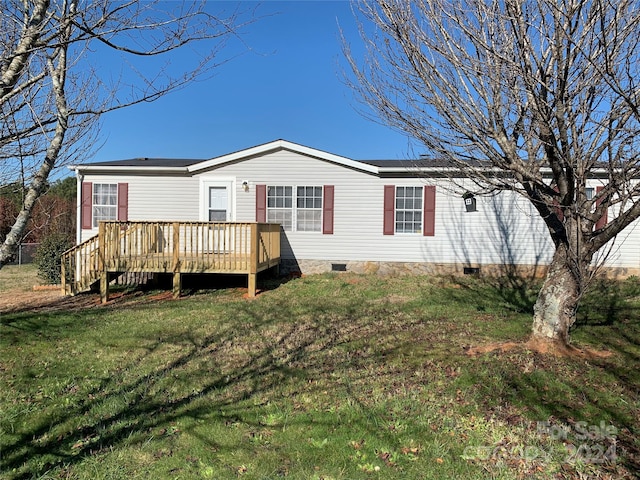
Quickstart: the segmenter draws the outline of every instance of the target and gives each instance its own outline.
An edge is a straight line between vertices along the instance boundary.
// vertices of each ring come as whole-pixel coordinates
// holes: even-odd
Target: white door
[[[235,183],[235,179],[231,178],[213,178],[209,177],[200,179],[200,221],[209,222],[229,222],[235,220],[234,208],[235,202],[234,193]]]
[[[211,179],[209,180],[203,180],[201,184],[201,220],[211,222],[230,222],[234,220],[233,207],[234,203],[233,198],[234,181],[223,179]],[[203,234],[200,239],[202,251],[211,252],[227,252],[233,250],[234,232],[227,226],[210,226]]]

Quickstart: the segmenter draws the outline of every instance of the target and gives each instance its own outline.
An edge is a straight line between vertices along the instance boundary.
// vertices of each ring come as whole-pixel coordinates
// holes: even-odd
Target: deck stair
[[[61,273],[63,294],[68,295],[74,295],[91,290],[100,280],[100,265],[98,260],[99,246],[99,239],[97,235],[69,249],[62,254]]]

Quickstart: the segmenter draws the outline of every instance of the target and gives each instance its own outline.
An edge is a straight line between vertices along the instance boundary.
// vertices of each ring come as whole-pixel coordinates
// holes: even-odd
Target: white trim
[[[83,175],[76,169],[76,187],[77,191],[76,198],[76,244],[79,245],[82,241],[82,203],[82,189]]]
[[[208,160],[186,167],[189,173],[193,173],[205,169],[218,167],[224,164],[255,156],[261,155],[269,152],[283,149],[320,159],[358,170],[374,174],[378,173],[378,167],[352,160],[348,158],[332,154],[319,150],[307,147],[283,140],[277,140],[275,141]]]
[[[208,195],[209,187],[226,187],[228,192],[228,197],[227,220],[233,222],[236,218],[236,181],[235,177],[201,177],[199,185],[200,190],[199,195],[200,210],[199,215],[200,221],[209,221],[208,214]]]

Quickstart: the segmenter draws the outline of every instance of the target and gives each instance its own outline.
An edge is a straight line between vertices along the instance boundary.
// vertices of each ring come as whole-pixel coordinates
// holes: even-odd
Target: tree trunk
[[[582,283],[579,277],[584,268],[578,265],[579,260],[570,254],[569,247],[565,245],[558,245],[544,282],[534,306],[533,331],[532,335],[534,340],[546,342],[553,342],[565,346],[569,344],[569,330],[576,320],[576,311],[582,291]]]
[[[46,189],[46,181],[53,167],[53,163],[46,158],[41,167],[32,184],[27,191],[22,207],[10,231],[7,235],[4,242],[0,246],[0,269],[14,259],[28,222],[37,200]]]
[[[55,98],[56,112],[57,121],[54,134],[49,140],[44,159],[29,188],[25,197],[22,208],[11,230],[0,247],[0,269],[11,260],[17,250],[21,238],[36,202],[46,189],[49,176],[55,165],[65,144],[65,138],[69,125],[69,113],[65,91],[66,76],[68,67],[67,60],[67,52],[72,31],[72,23],[67,21],[60,33],[61,46],[52,57],[48,58],[47,64]],[[75,2],[69,6],[71,14],[75,13]],[[42,3],[49,5],[48,1]]]

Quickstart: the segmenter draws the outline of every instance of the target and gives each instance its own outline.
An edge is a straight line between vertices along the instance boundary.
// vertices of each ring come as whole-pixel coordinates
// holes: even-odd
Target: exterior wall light
[[[476,200],[473,194],[472,193],[467,191],[462,196],[464,200],[466,211],[467,212],[475,212],[477,211],[476,204]]]
[[[250,191],[249,190],[249,182],[246,180],[245,179],[242,183],[242,189],[246,192]]]

